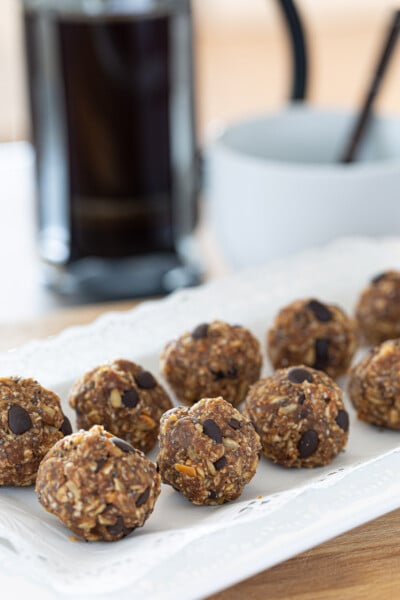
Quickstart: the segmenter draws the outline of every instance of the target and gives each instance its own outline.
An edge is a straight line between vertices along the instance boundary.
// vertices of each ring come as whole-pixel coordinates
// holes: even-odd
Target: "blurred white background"
[[[200,139],[203,143],[220,125],[249,115],[279,108],[287,102],[291,82],[290,51],[283,22],[275,0],[193,0],[196,18],[197,102]],[[296,0],[306,28],[310,59],[310,82],[308,98],[311,103],[321,106],[352,108],[359,106],[374,67],[392,10],[400,7],[400,3],[387,0]],[[32,171],[32,156],[25,147],[16,167],[12,160],[14,154],[19,152],[18,146],[6,144],[0,150],[0,174],[3,184],[0,220],[0,274],[5,292],[0,297],[0,322],[29,318],[57,308],[66,302],[48,294],[39,284],[35,237],[34,194],[25,174]],[[11,142],[29,139],[29,122],[26,97],[22,24],[20,0],[0,0],[0,142]],[[400,43],[378,98],[378,108],[389,113],[400,113]],[[203,245],[209,275],[214,276],[224,271],[225,264],[206,232]]]
[[[197,28],[197,59],[199,123],[202,136],[217,122],[231,120],[238,117],[274,108],[286,101],[289,83],[289,56],[284,29],[275,0],[194,0]],[[303,16],[308,35],[311,59],[310,101],[319,105],[351,107],[359,103],[369,77],[391,9],[400,5],[392,0],[336,0],[332,2],[317,0],[297,0],[297,5]],[[19,0],[0,0],[0,140],[27,139],[28,125],[23,67],[22,33]],[[379,108],[393,112],[400,112],[399,90],[400,84],[400,52],[397,52],[379,99]]]

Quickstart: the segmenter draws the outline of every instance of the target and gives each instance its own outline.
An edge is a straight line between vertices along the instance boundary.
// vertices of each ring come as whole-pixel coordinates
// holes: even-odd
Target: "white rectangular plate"
[[[202,597],[273,565],[362,523],[400,506],[400,479],[396,476],[400,469],[400,433],[381,430],[357,421],[353,409],[345,399],[352,420],[348,448],[328,467],[310,470],[287,470],[273,465],[262,459],[257,473],[239,501],[220,507],[195,507],[165,485],[154,513],[144,528],[116,544],[69,542],[70,532],[38,504],[33,489],[0,488],[0,568],[26,576],[61,593],[88,596],[120,590],[119,597],[158,600]],[[195,289],[182,291],[162,301],[147,303],[128,313],[109,313],[89,326],[69,329],[53,338],[28,344],[22,348],[0,356],[0,374],[32,376],[61,395],[66,413],[72,416],[67,404],[68,391],[74,379],[90,368],[107,360],[124,357],[131,359],[157,374],[159,353],[167,341],[200,323],[218,318],[250,327],[264,345],[265,334],[277,310],[293,299],[312,296],[328,302],[336,302],[352,313],[359,292],[374,274],[400,265],[400,240],[345,239],[322,249],[314,250]],[[271,372],[266,360],[264,373]]]

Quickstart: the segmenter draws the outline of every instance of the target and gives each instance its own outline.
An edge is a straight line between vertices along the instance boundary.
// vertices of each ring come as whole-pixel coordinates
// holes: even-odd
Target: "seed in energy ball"
[[[262,363],[259,341],[246,328],[239,326],[232,326],[220,321],[214,321],[210,323],[202,323],[193,329],[167,345],[161,357],[161,371],[180,401],[190,406],[202,398],[221,396],[235,407],[243,400],[251,384],[259,379]]]
[[[343,394],[335,382],[326,373],[304,366],[281,369],[271,376],[263,379],[253,385],[246,399],[243,414],[253,422],[260,436],[263,454],[272,461],[286,467],[315,467],[329,464],[338,453],[345,447],[348,438],[349,418],[343,404]]]
[[[161,420],[160,431],[160,450],[157,462],[162,481],[181,493],[194,504],[205,505],[216,505],[236,499],[240,496],[245,486],[254,476],[258,463],[261,448],[259,438],[252,424],[227,402],[222,397],[210,399],[203,399],[191,407],[177,407],[164,414]]]
[[[135,528],[143,526],[152,512],[160,491],[160,478],[155,466],[143,453],[124,441],[115,437],[100,426],[94,426],[88,431],[80,431],[62,439],[48,452],[40,466],[36,483],[36,490],[39,500],[45,509],[56,516],[78,536],[88,541],[113,541],[121,539],[132,532]]]
[[[151,373],[132,362],[120,359],[109,364],[100,366],[87,373],[76,382],[71,391],[70,398],[70,405],[76,410],[78,428],[88,429],[98,423],[115,435],[123,439],[144,452],[150,451],[156,443],[159,427],[159,421],[162,413],[171,408],[172,404],[166,392]]]
[[[55,393],[44,388],[36,380],[13,377],[1,377],[0,382],[0,486],[28,486],[34,484],[39,464],[43,457],[52,446],[65,435],[68,420],[63,414],[59,398]]]
[[[315,299],[296,300],[282,309],[278,314],[267,336],[268,355],[274,368],[281,368],[299,364],[303,364],[325,372],[332,377],[336,377],[346,372],[356,349],[356,330],[355,323],[338,306],[322,303]]]
[[[350,398],[357,411],[357,415],[360,420],[383,427],[400,430],[400,339],[388,340],[370,350],[362,360],[352,367],[349,373],[348,388]]]
[[[400,338],[400,272],[391,270],[378,275],[372,279],[369,285],[365,288],[361,294],[356,307],[356,317],[361,333],[367,341],[373,344],[377,344],[389,339]]]

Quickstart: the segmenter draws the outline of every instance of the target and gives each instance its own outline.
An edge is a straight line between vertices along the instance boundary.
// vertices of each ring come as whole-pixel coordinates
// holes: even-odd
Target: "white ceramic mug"
[[[230,126],[209,145],[206,154],[206,187],[209,204],[209,219],[221,249],[231,266],[238,268],[261,263],[274,257],[285,256],[305,248],[326,243],[337,237],[357,234],[373,236],[400,234],[400,117],[376,117],[371,124],[358,162],[345,166],[338,162],[353,123],[354,114],[321,110],[301,105],[289,107],[281,112],[243,121]]]

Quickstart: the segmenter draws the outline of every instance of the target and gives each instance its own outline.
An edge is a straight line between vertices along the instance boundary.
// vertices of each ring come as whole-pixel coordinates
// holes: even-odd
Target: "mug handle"
[[[293,0],[277,0],[285,19],[287,28],[290,35],[292,50],[292,59],[293,71],[291,101],[297,101],[304,100],[307,92],[308,74],[308,66],[307,49],[304,30],[300,16]]]

